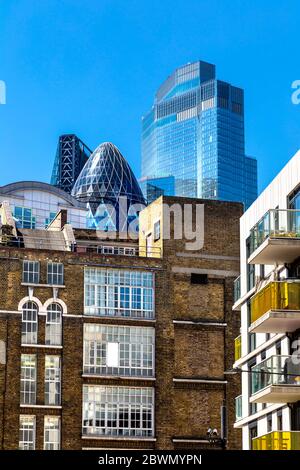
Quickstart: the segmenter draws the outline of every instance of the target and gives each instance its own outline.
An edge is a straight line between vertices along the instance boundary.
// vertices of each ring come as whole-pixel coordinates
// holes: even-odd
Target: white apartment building
[[[296,350],[300,353],[300,318],[300,152],[299,150],[282,170],[244,214],[240,221],[241,276],[235,281],[235,302],[233,308],[237,314],[241,313],[241,335],[235,341],[235,360],[234,367],[241,373],[242,393],[236,400],[236,421],[234,427],[242,429],[243,449],[266,450],[300,450],[300,361]]]

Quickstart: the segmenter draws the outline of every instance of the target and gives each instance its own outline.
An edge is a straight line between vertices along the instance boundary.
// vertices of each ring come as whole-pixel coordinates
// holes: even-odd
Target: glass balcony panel
[[[240,276],[234,280],[234,303],[237,302],[240,298],[241,294],[240,277]]]
[[[300,431],[274,431],[262,436],[257,437],[252,440],[252,449],[255,450],[300,450]]]
[[[242,395],[241,395],[235,398],[235,404],[236,420],[238,420],[242,418]]]
[[[260,391],[269,386],[276,385],[287,385],[300,386],[300,357],[296,355],[290,356],[274,356],[266,359],[251,369],[252,373],[251,390],[252,395]]]
[[[251,323],[254,322],[267,312],[271,310],[300,310],[300,282],[283,281],[281,282],[271,282],[251,299]]]

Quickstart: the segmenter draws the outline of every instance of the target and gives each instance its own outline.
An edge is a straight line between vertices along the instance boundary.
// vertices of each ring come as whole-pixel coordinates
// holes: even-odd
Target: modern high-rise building
[[[257,196],[257,161],[245,155],[244,122],[244,93],[242,89],[216,79],[215,65],[200,61],[177,68],[158,89],[152,108],[142,119],[142,179],[149,178],[154,186],[160,187],[160,177],[175,177],[174,193],[169,193],[170,189],[162,188],[163,194],[243,202],[247,208]]]
[[[266,450],[300,450],[300,267],[300,152],[298,152],[244,214],[240,222],[241,277],[236,280],[234,311],[240,311],[241,319],[241,334],[235,339],[235,362],[234,367],[242,378],[242,394],[236,398],[236,419],[235,428],[243,430],[243,449]]]
[[[66,134],[59,137],[56,155],[51,178],[51,184],[61,189],[70,194],[74,185],[74,184],[92,151],[74,134]]]

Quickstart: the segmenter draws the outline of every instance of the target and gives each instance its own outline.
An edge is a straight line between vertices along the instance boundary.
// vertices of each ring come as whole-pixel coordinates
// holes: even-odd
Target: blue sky
[[[200,59],[217,64],[217,77],[245,89],[246,152],[259,158],[259,189],[264,187],[300,147],[300,107],[291,103],[291,83],[300,78],[299,33],[300,1],[263,0],[103,0],[0,0],[0,79],[7,83],[7,105],[0,105],[0,185],[23,179],[49,181],[58,137],[62,133],[74,132],[93,149],[103,141],[113,141],[128,160],[136,174],[140,176],[140,118],[151,106],[157,86],[178,66]]]

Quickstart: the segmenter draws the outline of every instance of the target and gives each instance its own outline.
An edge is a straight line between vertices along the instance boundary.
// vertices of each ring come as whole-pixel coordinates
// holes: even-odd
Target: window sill
[[[62,406],[60,405],[46,405],[28,404],[20,404],[20,408],[28,408],[45,409],[62,409]]]
[[[21,343],[21,347],[34,348],[39,348],[56,349],[63,349],[63,346],[61,345],[51,345],[39,344],[35,344]]]
[[[30,283],[22,282],[21,284],[22,286],[35,287],[41,287],[58,288],[63,288],[67,287],[65,285],[49,284],[34,283]]]
[[[137,376],[127,376],[111,375],[107,375],[91,374],[85,373],[81,375],[83,378],[87,378],[110,379],[116,379],[129,380],[150,381],[156,381],[156,378],[154,377],[144,376],[145,377]]]
[[[97,435],[82,435],[82,439],[101,440],[108,440],[113,441],[111,440],[130,441],[144,441],[155,442],[157,438],[149,437],[141,437],[121,436],[115,436]]]

